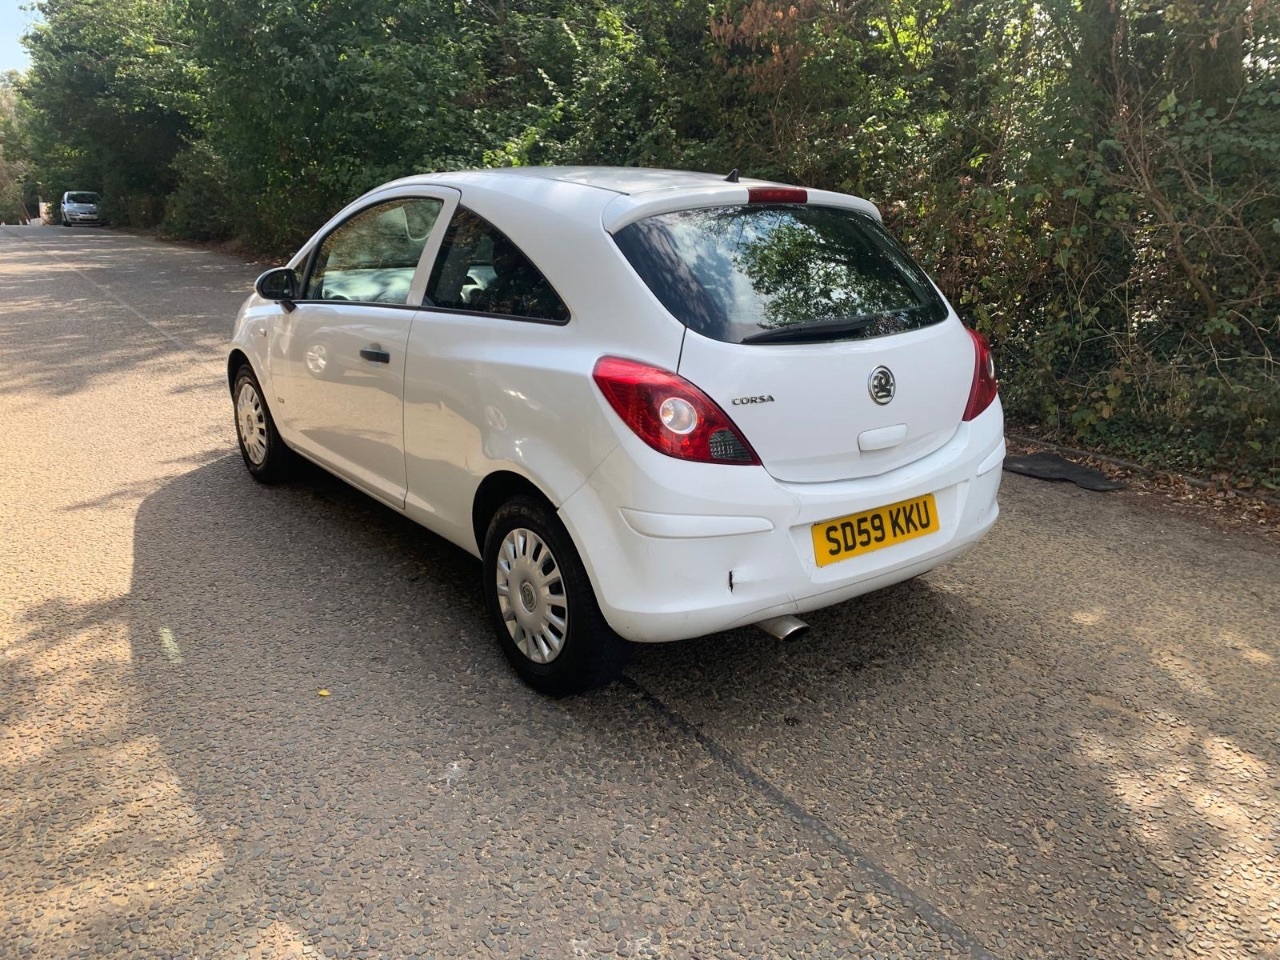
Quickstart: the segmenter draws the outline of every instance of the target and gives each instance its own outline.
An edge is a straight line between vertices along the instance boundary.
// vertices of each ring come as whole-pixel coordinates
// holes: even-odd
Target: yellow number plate
[[[934,495],[929,495],[814,524],[811,533],[817,565],[821,567],[938,531],[940,524]]]

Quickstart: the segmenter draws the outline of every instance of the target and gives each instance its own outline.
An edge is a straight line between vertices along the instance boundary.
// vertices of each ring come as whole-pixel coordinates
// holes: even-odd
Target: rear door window
[[[424,305],[440,309],[562,323],[569,321],[569,310],[546,278],[521,250],[497,228],[471,211],[460,207],[449,226],[428,283]]]
[[[947,309],[923,271],[873,216],[842,208],[795,204],[753,204],[679,211],[646,218],[621,229],[613,238],[628,261],[670,313],[691,329],[710,338],[734,343],[809,342],[880,336],[920,328],[944,320]]]

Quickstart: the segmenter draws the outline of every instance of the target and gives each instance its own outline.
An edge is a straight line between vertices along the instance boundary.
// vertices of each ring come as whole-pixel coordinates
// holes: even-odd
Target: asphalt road
[[[968,558],[921,579],[812,616],[809,639],[785,648],[750,629],[638,652],[623,682],[592,696],[554,703],[529,692],[509,672],[483,621],[476,562],[314,469],[281,489],[251,483],[236,453],[221,344],[256,269],[224,256],[105,231],[0,226],[0,957],[692,957],[1280,957],[1280,553],[1273,544],[1153,510],[1132,493],[1098,495],[1006,474],[1000,524]]]

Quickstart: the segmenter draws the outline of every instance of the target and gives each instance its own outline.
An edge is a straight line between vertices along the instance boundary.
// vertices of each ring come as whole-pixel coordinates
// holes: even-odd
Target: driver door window
[[[333,300],[387,304],[406,304],[415,271],[429,236],[443,205],[441,200],[426,198],[403,198],[382,203],[360,211],[335,229],[323,240],[315,257],[302,300]]]

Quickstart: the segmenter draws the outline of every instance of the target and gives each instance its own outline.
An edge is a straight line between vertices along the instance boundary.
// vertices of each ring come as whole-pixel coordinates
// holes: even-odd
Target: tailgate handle
[[[908,431],[906,424],[898,424],[861,432],[858,437],[858,446],[860,451],[871,451],[887,449],[898,445],[906,439]]]

